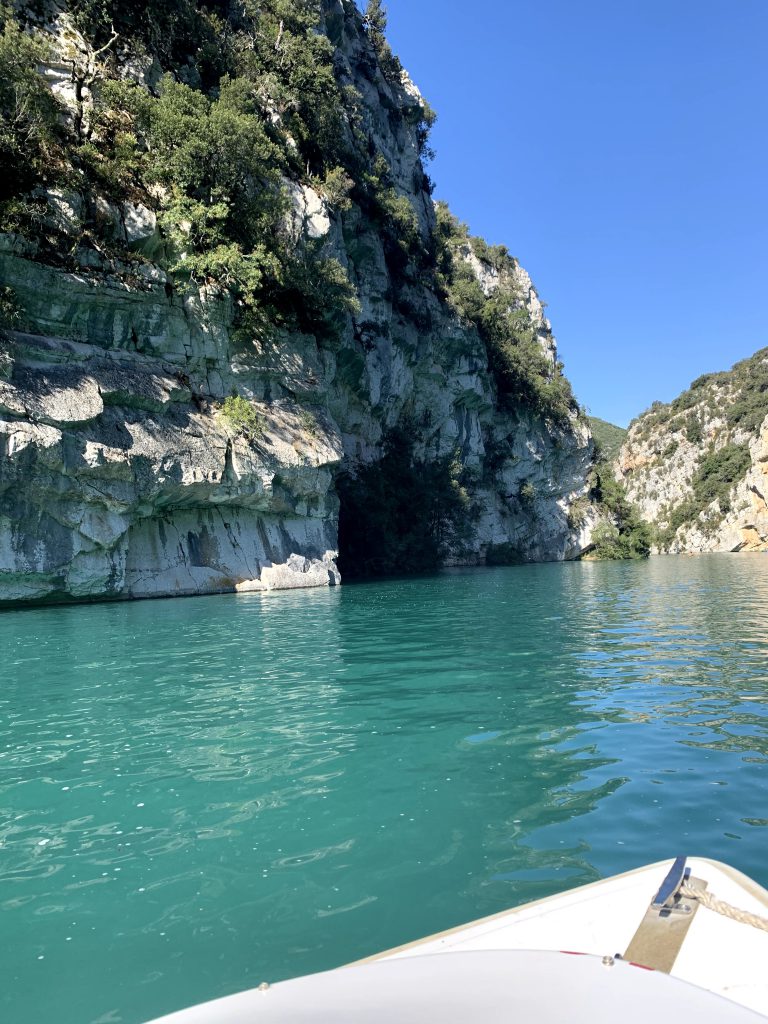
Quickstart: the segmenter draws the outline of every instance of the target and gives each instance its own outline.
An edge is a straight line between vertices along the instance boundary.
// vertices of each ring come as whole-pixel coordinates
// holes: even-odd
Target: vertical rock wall
[[[425,459],[455,453],[470,473],[471,498],[477,513],[469,540],[451,559],[481,564],[492,547],[507,546],[524,560],[577,557],[588,541],[588,528],[573,529],[568,514],[573,501],[584,497],[593,450],[587,425],[575,413],[566,425],[555,426],[523,409],[501,408],[481,338],[418,276],[395,281],[380,228],[359,206],[335,213],[311,182],[286,181],[293,208],[285,230],[322,246],[345,267],[361,302],[332,346],[315,336],[277,331],[245,343],[233,334],[233,306],[225,292],[211,286],[180,292],[163,267],[163,239],[152,211],[133,201],[51,190],[46,214],[72,241],[67,265],[54,265],[30,238],[0,235],[0,284],[12,289],[25,313],[24,331],[5,329],[0,340],[0,602],[117,598],[336,584],[338,502],[333,481],[340,469],[378,458],[386,432],[405,418],[420,425],[416,449]],[[385,155],[396,192],[410,203],[425,241],[434,229],[434,208],[420,157],[418,126],[421,96],[406,75],[395,85],[382,72],[353,4],[328,0],[324,26],[336,48],[336,75],[361,96],[362,131],[371,150]],[[96,203],[136,260],[108,256],[80,243],[80,228]],[[555,365],[555,342],[529,277],[516,265],[517,282],[542,349]],[[46,72],[65,101],[73,102],[58,71],[77,39],[65,14],[53,23],[54,54]],[[248,399],[261,425],[254,435],[238,430],[222,413],[223,403],[234,392]],[[492,267],[467,251],[466,258],[488,296],[497,285]]]

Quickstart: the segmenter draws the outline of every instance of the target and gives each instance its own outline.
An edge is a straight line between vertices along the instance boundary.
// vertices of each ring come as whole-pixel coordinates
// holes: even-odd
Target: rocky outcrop
[[[746,551],[768,551],[768,350],[762,350],[749,359],[735,365],[731,371],[702,376],[684,394],[668,405],[657,403],[634,422],[616,463],[616,475],[625,483],[628,497],[637,504],[643,517],[657,526],[659,550],[671,552]]]
[[[527,410],[500,406],[486,350],[475,328],[462,321],[435,289],[418,279],[395,283],[379,228],[356,204],[335,213],[312,182],[286,182],[291,208],[285,231],[322,246],[344,266],[359,298],[359,313],[350,314],[334,345],[308,334],[277,330],[244,340],[233,328],[233,304],[225,291],[212,286],[181,289],[164,268],[164,240],[154,212],[138,202],[53,190],[43,197],[51,226],[70,240],[67,260],[52,260],[33,240],[9,232],[0,237],[0,282],[16,296],[23,320],[4,331],[0,347],[0,602],[84,600],[333,585],[337,583],[338,505],[334,481],[339,470],[379,458],[385,433],[405,417],[418,427],[417,449],[424,458],[455,453],[468,474],[474,519],[469,538],[448,560],[469,564],[483,563],[490,549],[506,546],[524,560],[576,558],[588,545],[591,517],[568,518],[573,502],[584,502],[593,451],[589,428],[576,413],[559,426]],[[327,2],[324,24],[336,47],[335,72],[360,95],[365,133],[372,147],[385,155],[397,194],[408,199],[425,240],[434,228],[434,210],[420,160],[416,111],[423,101],[406,75],[398,85],[382,74],[353,5]],[[516,265],[517,282],[540,345],[555,366],[555,341],[529,277]],[[119,246],[107,253],[82,242],[81,224],[96,206]],[[226,401],[234,392],[248,401],[259,427],[248,430],[227,416]],[[495,288],[493,266],[466,252],[486,295]],[[64,99],[72,103],[54,55],[46,73]],[[74,46],[71,25],[60,44]]]

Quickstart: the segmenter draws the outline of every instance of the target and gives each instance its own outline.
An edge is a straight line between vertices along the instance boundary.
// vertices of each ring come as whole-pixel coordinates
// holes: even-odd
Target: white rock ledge
[[[335,586],[341,584],[341,577],[335,562],[337,552],[327,551],[322,559],[311,559],[293,553],[285,564],[268,566],[263,568],[259,579],[245,581],[237,585],[235,589],[239,593],[274,591]]]

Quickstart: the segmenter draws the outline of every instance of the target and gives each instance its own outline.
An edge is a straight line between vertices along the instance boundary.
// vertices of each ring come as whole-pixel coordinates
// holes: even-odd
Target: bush
[[[244,78],[222,78],[218,95],[210,97],[166,75],[161,81],[157,97],[125,82],[106,82],[100,90],[94,132],[99,145],[82,147],[81,156],[108,187],[124,190],[130,180],[143,191],[148,203],[159,188],[163,197],[159,221],[170,243],[169,270],[185,280],[219,283],[233,294],[238,305],[237,336],[243,340],[271,326],[295,328],[324,337],[335,337],[347,312],[358,310],[355,292],[340,262],[322,256],[322,246],[306,239],[291,247],[281,227],[289,202],[279,182],[286,158],[269,135],[253,83]],[[337,167],[329,179],[339,198],[345,185],[344,172]]]
[[[521,406],[559,426],[565,426],[577,406],[569,383],[562,373],[561,364],[554,365],[542,350],[524,298],[516,289],[514,277],[515,263],[503,247],[483,248],[478,239],[470,241],[468,229],[453,216],[443,202],[436,205],[436,223],[434,239],[434,257],[438,286],[459,316],[475,325],[488,353],[489,366],[501,399],[512,411]],[[480,259],[487,255],[499,273],[499,285],[490,296],[486,296],[474,272],[462,253],[469,245]]]
[[[591,502],[585,497],[577,498],[570,506],[567,517],[570,530],[575,531],[580,530],[586,522],[591,508]]]
[[[701,419],[698,415],[692,414],[687,418],[685,428],[686,437],[689,442],[694,445],[700,444],[703,439],[703,427]]]
[[[722,517],[731,510],[730,494],[733,488],[745,475],[751,464],[749,445],[729,444],[717,450],[710,448],[694,474],[691,483],[693,494],[663,515],[668,524],[660,536],[660,545],[668,547],[678,530],[684,525],[697,523],[707,507],[717,502]],[[710,530],[717,524],[710,517]]]
[[[652,531],[648,524],[642,524],[639,528],[629,531],[621,529],[611,522],[603,522],[596,527],[593,534],[594,556],[601,560],[617,560],[638,559],[647,557],[650,552]]]
[[[18,330],[22,328],[25,322],[23,309],[19,303],[15,291],[7,286],[0,286],[0,329],[14,329]]]
[[[595,445],[595,460],[611,463],[617,458],[628,433],[625,429],[598,418],[589,416],[588,421]]]
[[[1,5],[0,13],[0,203],[55,177],[60,160],[59,147],[58,104],[37,70],[37,65],[45,59],[46,51],[42,43],[21,31],[9,7]]]
[[[394,187],[390,168],[384,156],[379,153],[372,164],[361,172],[357,196],[371,218],[379,224],[382,230],[386,256],[393,277],[398,278],[410,260],[423,258],[424,251],[417,214],[407,197],[398,193]]]
[[[726,417],[728,425],[733,428],[738,428],[752,434],[756,433],[768,413],[768,349],[762,349],[749,359],[735,365],[731,371],[732,381],[735,386],[738,396],[727,411]]]
[[[534,484],[529,481],[525,481],[521,486],[519,492],[519,499],[522,505],[528,507],[532,506],[536,497],[536,489]]]
[[[234,395],[225,399],[221,409],[221,415],[235,433],[253,441],[263,435],[265,426],[264,419],[257,411],[250,401],[240,396]]]
[[[321,189],[329,205],[336,210],[348,210],[352,205],[350,195],[355,183],[342,167],[334,167],[327,173]]]
[[[627,500],[625,488],[612,475],[608,466],[597,466],[594,472],[591,494],[592,500],[600,506],[606,521],[598,525],[593,534],[594,556],[599,559],[622,559],[647,557],[650,553],[653,538],[651,526],[642,519],[636,507]]]
[[[399,83],[402,67],[399,60],[392,52],[386,39],[387,15],[382,0],[368,0],[365,10],[364,19],[364,25],[377,56],[382,72],[387,79],[394,83]]]

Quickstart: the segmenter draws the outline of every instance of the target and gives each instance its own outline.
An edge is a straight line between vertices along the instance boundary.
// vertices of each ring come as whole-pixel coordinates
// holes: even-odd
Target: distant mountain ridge
[[[726,371],[702,375],[671,404],[657,403],[631,423],[615,467],[617,478],[625,484],[628,498],[638,506],[643,517],[656,526],[658,550],[669,552],[768,551],[768,348],[764,348]]]
[[[607,462],[615,461],[628,434],[628,430],[597,417],[589,416],[588,420],[598,454]]]

